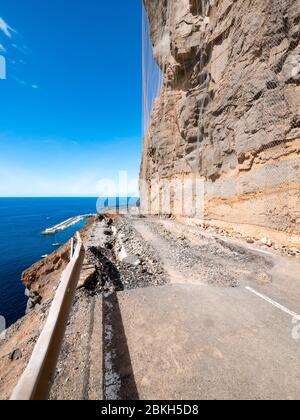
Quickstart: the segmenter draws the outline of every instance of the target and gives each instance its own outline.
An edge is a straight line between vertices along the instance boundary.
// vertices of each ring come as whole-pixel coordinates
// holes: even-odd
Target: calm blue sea
[[[97,198],[0,198],[0,316],[5,316],[7,327],[23,316],[26,306],[26,299],[24,295],[24,288],[21,282],[21,273],[34,263],[41,259],[42,255],[49,254],[56,249],[53,244],[59,243],[63,244],[72,237],[77,230],[84,226],[84,221],[52,236],[41,236],[42,231],[76,215],[96,213]]]

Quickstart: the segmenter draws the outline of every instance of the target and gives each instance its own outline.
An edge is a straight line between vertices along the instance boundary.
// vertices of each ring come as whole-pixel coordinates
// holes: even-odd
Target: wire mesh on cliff
[[[147,12],[143,3],[142,10],[142,52],[143,90],[143,120],[142,124],[143,128],[143,136],[145,136],[148,130],[150,123],[153,104],[155,99],[158,97],[163,85],[163,74],[153,54],[153,47],[151,39],[149,22]]]
[[[149,186],[148,196],[152,213],[165,213],[164,206],[167,200],[164,190],[164,181],[198,175],[203,179],[204,187],[203,200],[206,220],[256,228],[250,232],[260,235],[260,227],[300,234],[300,116],[299,112],[300,82],[300,12],[298,0],[266,0],[237,0],[233,2],[206,0],[143,0],[148,10],[143,12],[143,122],[145,142],[142,173]],[[151,185],[161,181],[161,185]]]

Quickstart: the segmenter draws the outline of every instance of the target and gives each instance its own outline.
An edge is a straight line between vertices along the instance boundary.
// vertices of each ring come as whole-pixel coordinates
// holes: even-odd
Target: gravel
[[[91,294],[106,292],[111,292],[141,288],[162,286],[170,281],[168,271],[164,265],[166,261],[175,271],[179,269],[190,281],[206,283],[221,287],[238,287],[242,281],[255,277],[261,283],[273,264],[267,259],[249,251],[244,247],[232,243],[217,237],[208,238],[203,235],[200,230],[192,232],[195,240],[191,240],[191,233],[187,225],[178,232],[178,227],[170,221],[166,224],[161,223],[157,220],[147,219],[140,220],[133,217],[117,217],[113,219],[105,219],[101,222],[96,222],[91,231],[88,243],[85,263],[87,268],[94,266],[96,270],[90,270],[85,287]],[[154,241],[145,239],[139,231],[138,226],[145,227],[151,231]],[[268,282],[273,280],[268,277]]]
[[[170,222],[170,229],[166,229],[162,224],[150,220],[145,222],[155,236],[163,238],[164,242],[161,246],[162,251],[174,267],[180,267],[181,272],[183,269],[189,277],[198,279],[203,282],[217,286],[228,287],[238,287],[242,281],[250,277],[263,277],[268,270],[272,267],[272,263],[263,257],[247,252],[246,248],[231,244],[221,239],[204,237],[199,230],[198,233],[193,232],[193,236],[199,240],[199,244],[195,244],[188,239],[189,227],[184,227],[186,233],[175,233],[172,230],[172,222]]]
[[[105,219],[101,222],[96,222],[91,231],[89,240],[86,247],[86,257],[85,266],[95,266],[94,275],[90,276],[85,286],[91,293],[112,292],[143,287],[152,287],[164,285],[167,281],[163,268],[154,250],[147,244],[133,227],[124,218],[116,218],[115,220],[109,219]],[[119,255],[122,250],[126,253],[124,258],[120,260]]]

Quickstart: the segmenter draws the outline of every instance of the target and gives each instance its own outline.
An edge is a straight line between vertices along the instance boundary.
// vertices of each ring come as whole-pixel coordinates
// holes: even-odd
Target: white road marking
[[[252,293],[261,298],[275,307],[290,315],[292,317],[296,319],[300,320],[300,315],[292,311],[280,304],[271,299],[264,295],[256,291],[250,287],[246,287],[246,290],[250,291]]]

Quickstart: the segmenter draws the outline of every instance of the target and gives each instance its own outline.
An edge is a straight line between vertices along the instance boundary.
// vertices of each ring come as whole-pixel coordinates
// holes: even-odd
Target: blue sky
[[[141,125],[142,78],[141,73],[141,2],[137,0],[117,0],[113,1],[91,0],[75,0],[63,2],[59,0],[6,0],[0,4],[0,54],[5,56],[7,65],[7,79],[0,82],[0,196],[70,196],[97,195],[99,182],[103,178],[117,179],[119,170],[127,170],[130,181],[138,176],[142,148]]]

